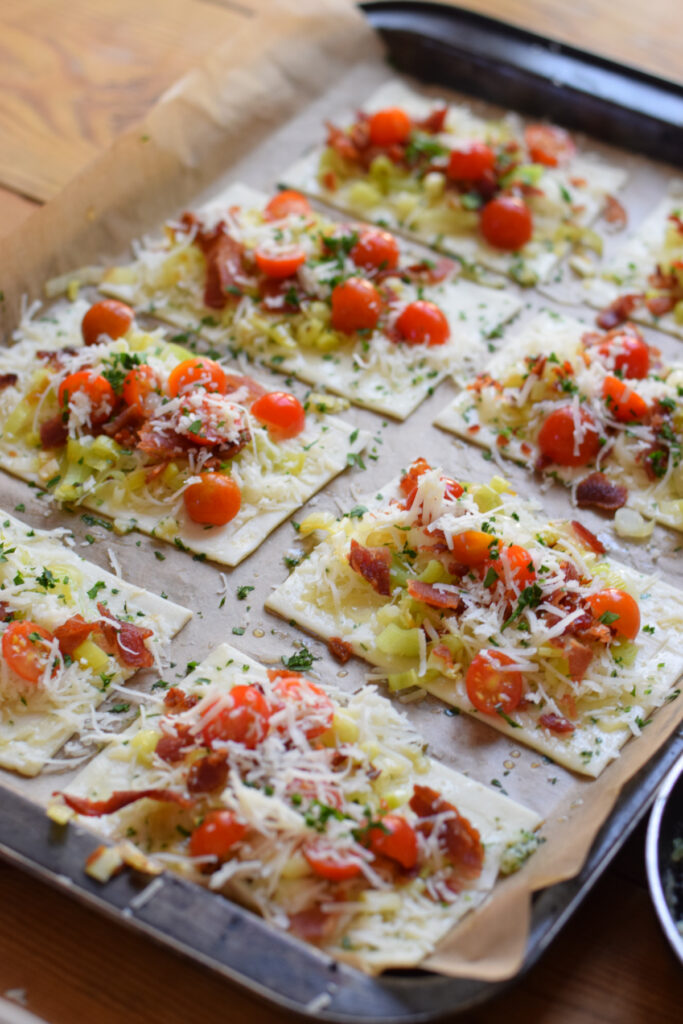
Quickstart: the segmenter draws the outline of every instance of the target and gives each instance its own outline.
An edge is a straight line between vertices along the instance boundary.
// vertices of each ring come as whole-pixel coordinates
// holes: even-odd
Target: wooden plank
[[[7,189],[0,187],[0,237],[9,233],[22,222],[38,207],[37,203]]]

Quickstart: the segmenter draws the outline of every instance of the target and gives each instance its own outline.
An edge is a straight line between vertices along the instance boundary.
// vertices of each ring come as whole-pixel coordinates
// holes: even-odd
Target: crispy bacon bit
[[[582,643],[573,636],[568,636],[566,640],[558,638],[552,642],[556,646],[562,649],[567,657],[569,674],[573,681],[581,681],[583,678],[593,658],[593,653],[590,647]]]
[[[214,751],[201,758],[192,765],[188,774],[187,783],[188,792],[192,794],[209,793],[225,787],[228,775],[227,753],[223,751]]]
[[[433,649],[431,653],[436,658],[443,662],[448,669],[453,666],[454,662],[452,654],[449,648],[444,644],[438,644]]]
[[[423,119],[414,121],[414,127],[428,133],[437,134],[443,131],[444,125],[448,110],[447,106],[443,106],[435,109]]]
[[[65,444],[68,437],[68,427],[63,421],[62,414],[60,413],[40,424],[40,433],[41,447],[45,449],[60,447]]]
[[[575,726],[567,719],[555,713],[551,712],[541,715],[539,721],[545,728],[554,733],[560,735],[566,735],[575,732]]]
[[[10,609],[8,602],[0,601],[0,622],[4,622],[11,621],[13,617],[13,613]]]
[[[133,447],[137,442],[139,429],[145,421],[145,416],[139,406],[131,405],[125,407],[114,419],[102,426],[102,431],[124,447]]]
[[[439,829],[439,840],[443,842],[452,860],[456,875],[463,879],[473,880],[481,875],[484,859],[484,848],[481,842],[479,833],[466,818],[459,814],[455,806],[442,798],[438,792],[428,787],[414,784],[414,791],[410,801],[410,808],[421,818],[431,818],[448,813]],[[435,825],[430,821],[423,821],[416,827],[426,835],[430,835]]]
[[[154,635],[152,630],[115,618],[102,602],[97,604],[98,612],[105,618],[99,624],[107,642],[115,648],[117,658],[125,664],[136,667],[151,667],[154,663],[152,652],[146,647],[144,640]]]
[[[78,349],[73,346],[68,346],[55,350],[37,350],[36,357],[43,360],[54,369],[62,369],[72,356],[78,354]]]
[[[392,270],[380,271],[378,278],[383,274],[387,276],[400,276],[416,283],[437,284],[453,276],[457,268],[455,262],[447,258],[440,258],[435,261],[430,260],[414,264],[399,270]]]
[[[187,723],[174,723],[174,731],[162,734],[156,745],[155,752],[158,757],[169,764],[173,764],[183,760],[186,751],[196,745],[190,727]]]
[[[14,373],[7,373],[3,374],[0,374],[0,392],[9,387],[15,385],[18,381],[18,375]]]
[[[325,912],[318,906],[313,908],[289,915],[289,930],[298,937],[313,943],[320,942],[329,936],[335,927],[335,919],[333,915]]]
[[[341,664],[346,664],[354,654],[353,649],[349,643],[338,637],[331,637],[327,643],[328,648],[333,657]]]
[[[114,792],[108,799],[98,801],[76,796],[63,792],[55,792],[52,796],[61,796],[67,805],[77,813],[86,816],[98,816],[114,813],[126,806],[139,800],[145,798],[162,802],[175,803],[182,807],[191,807],[191,802],[187,797],[175,790],[155,788],[138,790],[126,790]]]
[[[603,329],[610,330],[625,322],[631,315],[635,309],[642,301],[643,295],[632,293],[619,296],[607,307],[598,314],[596,318],[597,325]]]
[[[602,215],[605,222],[613,225],[616,229],[621,230],[626,227],[628,220],[626,211],[622,203],[615,197],[608,194],[605,198],[605,207]]]
[[[206,262],[206,272],[204,294],[204,302],[207,307],[214,309],[224,309],[231,295],[239,297],[242,291],[239,281],[244,278],[245,270],[243,266],[244,246],[238,241],[227,233],[225,225],[222,221],[211,231],[206,231],[199,227],[197,220],[192,214],[185,213],[182,218],[182,222],[188,229],[197,228],[194,240],[204,254]]]
[[[412,579],[408,584],[408,593],[414,599],[431,607],[451,609],[455,611],[461,611],[464,607],[463,601],[458,594],[443,590],[432,584]]]
[[[646,305],[649,311],[653,316],[658,317],[670,312],[674,307],[676,303],[673,295],[658,295],[646,299]]]
[[[600,540],[587,528],[577,521],[572,520],[571,525],[580,542],[591,549],[595,553],[599,555],[604,554],[606,549]]]
[[[642,465],[649,479],[654,482],[662,478],[666,471],[670,454],[668,446],[661,441],[657,441],[638,454],[638,460]]]
[[[377,593],[383,596],[390,596],[391,590],[390,570],[392,562],[392,557],[390,549],[384,546],[371,548],[365,547],[353,539],[351,545],[348,561],[352,569],[363,577],[373,588]]]
[[[199,702],[199,698],[197,695],[189,694],[178,687],[171,687],[166,693],[164,699],[164,706],[168,714],[176,714],[185,712],[189,710]]]
[[[593,472],[579,483],[576,492],[576,500],[579,507],[596,507],[606,511],[614,512],[625,505],[628,497],[628,491],[626,487],[612,483],[602,472]]]
[[[72,616],[64,623],[53,631],[53,635],[57,639],[60,651],[63,656],[73,657],[76,650],[90,635],[94,631],[100,627],[98,621],[88,622],[79,614]]]
[[[343,159],[353,163],[357,163],[361,161],[361,153],[359,148],[355,141],[341,129],[329,122],[326,123],[327,133],[327,145],[333,149]],[[365,144],[369,143],[369,133]]]
[[[306,291],[298,285],[297,281],[291,277],[279,280],[265,278],[259,281],[259,294],[262,306],[269,311],[279,313],[299,313],[301,303],[307,296]]]

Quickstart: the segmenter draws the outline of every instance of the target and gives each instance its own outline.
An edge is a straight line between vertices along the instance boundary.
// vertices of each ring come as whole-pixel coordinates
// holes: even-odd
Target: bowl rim
[[[671,910],[665,897],[659,865],[660,832],[663,815],[672,792],[683,775],[683,755],[681,755],[667,774],[662,783],[655,798],[647,829],[645,854],[647,875],[651,897],[661,926],[671,947],[681,963],[683,964],[683,936],[675,924]]]

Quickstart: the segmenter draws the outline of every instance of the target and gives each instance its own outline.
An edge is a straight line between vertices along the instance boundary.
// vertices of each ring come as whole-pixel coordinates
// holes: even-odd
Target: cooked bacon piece
[[[354,163],[360,162],[361,158],[361,153],[356,143],[346,132],[329,122],[326,123],[327,133],[327,145],[333,149],[341,158]],[[368,133],[366,145],[369,141],[369,135]]]
[[[295,313],[299,311],[301,303],[307,296],[306,291],[298,285],[297,281],[291,278],[271,279],[265,278],[259,281],[258,288],[262,306],[271,312],[286,313]]]
[[[447,801],[436,791],[426,786],[414,785],[414,791],[409,804],[412,810],[421,818],[425,819],[447,814],[439,828],[438,837],[447,849],[457,875],[462,879],[473,880],[481,874],[484,858],[484,848],[481,842],[479,833],[466,818],[459,814],[455,806]],[[430,821],[423,821],[416,827],[426,835],[430,835],[434,827],[434,823]]]
[[[648,448],[639,453],[638,460],[642,465],[649,479],[654,482],[662,478],[666,471],[670,455],[668,446],[659,440],[648,447]]]
[[[412,579],[408,584],[408,593],[414,599],[431,607],[451,609],[455,611],[462,611],[464,603],[458,594],[443,590],[432,584]]]
[[[239,296],[242,292],[240,281],[244,280],[245,270],[243,264],[244,246],[227,232],[224,222],[220,221],[212,231],[206,231],[201,228],[193,214],[184,213],[182,223],[189,229],[196,227],[195,241],[205,256],[206,264],[206,272],[204,292],[204,302],[207,307],[214,309],[223,309],[231,296]]]
[[[413,122],[415,128],[433,134],[437,134],[443,131],[445,120],[448,110],[447,106],[443,106],[435,109],[425,118]]]
[[[605,548],[601,541],[587,528],[577,521],[572,520],[571,525],[580,542],[591,549],[596,554],[601,555],[605,553]]]
[[[102,431],[124,447],[133,447],[137,442],[139,428],[145,423],[145,416],[139,406],[132,405],[126,407],[112,420],[102,426]]]
[[[670,312],[674,308],[676,301],[672,295],[660,295],[647,298],[645,303],[649,311],[653,316],[658,317]]]
[[[325,912],[318,906],[313,908],[289,915],[289,930],[298,937],[312,943],[319,942],[329,937],[335,928],[335,916]]]
[[[567,658],[570,678],[575,681],[582,680],[593,658],[593,653],[592,649],[572,636],[565,638],[558,638],[552,641],[553,645],[563,650]],[[591,623],[588,628],[592,627]]]
[[[225,787],[228,775],[227,753],[223,751],[214,751],[196,761],[192,765],[188,774],[187,783],[188,792],[192,794],[209,793]]]
[[[18,381],[18,375],[14,373],[6,373],[4,374],[0,374],[0,392],[7,388],[7,387],[15,385]]]
[[[605,198],[605,207],[602,215],[605,222],[614,225],[619,231],[626,227],[628,220],[626,211],[622,203],[615,197],[608,194]]]
[[[366,579],[377,593],[383,596],[390,596],[391,590],[390,570],[392,562],[392,557],[390,549],[384,546],[371,548],[365,547],[353,539],[351,545],[348,561],[352,569]]]
[[[178,687],[171,687],[166,693],[164,699],[164,706],[168,714],[181,713],[188,711],[200,701],[198,695],[189,694]]]
[[[106,640],[110,645],[114,646],[117,658],[125,664],[136,667],[151,667],[154,663],[153,655],[143,642],[148,638],[154,635],[152,630],[115,618],[102,602],[97,604],[98,612],[105,618],[98,623]]]
[[[64,792],[55,792],[52,796],[61,796],[67,805],[76,812],[85,816],[98,816],[114,813],[126,806],[139,800],[145,798],[162,802],[175,803],[182,807],[190,807],[192,803],[187,797],[175,790],[159,788],[151,788],[139,790],[126,790],[114,792],[108,799],[98,801],[72,795]]]
[[[602,472],[593,472],[579,483],[576,492],[576,499],[579,507],[595,507],[612,512],[624,506],[628,497],[628,491],[626,487],[612,483]]]
[[[68,436],[68,426],[63,420],[62,413],[56,415],[40,424],[40,433],[41,447],[47,449],[60,447],[66,443]]]
[[[78,353],[78,349],[72,346],[68,346],[57,350],[37,350],[36,357],[43,360],[54,369],[62,369],[72,356]]]
[[[555,713],[551,712],[541,715],[539,720],[542,725],[553,733],[560,735],[566,735],[575,732],[575,726],[567,719]]]
[[[328,648],[333,657],[341,664],[346,664],[354,654],[353,649],[349,643],[338,637],[331,637],[327,643]]]
[[[447,258],[440,258],[435,261],[430,260],[408,266],[397,271],[381,271],[380,274],[399,276],[416,283],[433,284],[439,283],[453,276],[456,270],[455,262]]]
[[[596,322],[598,326],[606,330],[610,330],[626,321],[630,317],[634,310],[642,301],[642,295],[638,294],[625,294],[618,297],[607,307],[598,314],[596,318]]]
[[[155,752],[157,756],[169,764],[173,764],[183,760],[187,750],[192,749],[195,745],[195,740],[192,734],[191,727],[186,723],[174,723],[174,731],[162,734],[156,745]]]
[[[79,646],[89,637],[91,633],[99,628],[99,621],[88,622],[79,614],[72,616],[64,623],[53,631],[53,635],[58,641],[60,651],[62,655],[72,657]]]
[[[141,428],[138,435],[137,448],[141,451],[153,457],[169,460],[176,456],[186,454],[192,445],[188,439],[178,434],[169,427],[162,430],[147,421]]]
[[[449,668],[453,666],[454,662],[452,654],[449,648],[444,644],[437,644],[432,651],[433,656],[444,662],[445,666]]]
[[[0,601],[0,622],[4,622],[11,621],[13,617],[13,613],[10,609],[8,602]]]

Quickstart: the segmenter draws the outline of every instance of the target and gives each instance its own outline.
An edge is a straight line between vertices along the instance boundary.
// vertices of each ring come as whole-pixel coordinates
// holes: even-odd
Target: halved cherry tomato
[[[608,375],[603,382],[602,395],[605,400],[608,412],[619,422],[629,423],[644,419],[648,412],[647,402],[624,381],[616,377]]]
[[[495,538],[490,534],[476,530],[469,530],[456,535],[452,539],[452,547],[451,552],[455,561],[462,565],[471,566],[480,565],[489,558],[491,545],[495,542]]]
[[[378,111],[370,116],[368,124],[369,126],[370,140],[374,146],[384,147],[403,143],[407,141],[412,129],[412,122],[410,116],[400,107],[390,107]]]
[[[209,744],[215,741],[233,741],[242,744],[249,749],[255,749],[263,740],[267,734],[269,725],[270,709],[265,697],[259,687],[247,684],[234,686],[230,691],[225,704],[221,698],[221,708],[218,712],[214,711],[217,701],[213,701],[202,710],[201,718],[206,720],[199,731],[204,742]]]
[[[262,248],[256,249],[254,255],[258,268],[268,277],[274,279],[283,279],[291,276],[306,262],[306,254],[300,247],[292,245],[276,249],[268,249]]]
[[[448,177],[457,181],[472,182],[477,181],[488,171],[493,170],[495,163],[495,153],[489,146],[482,142],[473,142],[461,149],[456,149],[451,152],[447,170]]]
[[[575,424],[572,406],[562,406],[549,414],[542,424],[538,437],[538,445],[541,453],[560,466],[582,466],[594,459],[600,448],[600,441],[595,422],[590,414],[585,409],[580,409],[579,416],[583,435],[576,444],[575,437]]]
[[[532,160],[535,162],[554,167],[566,162],[572,157],[575,152],[576,147],[568,132],[553,125],[539,124],[529,124],[525,130],[525,141]]]
[[[418,858],[418,844],[416,832],[406,819],[400,815],[388,814],[381,818],[381,825],[370,828],[368,832],[369,845],[373,853],[387,857],[397,862],[404,868],[409,870],[416,866]]]
[[[381,269],[394,269],[399,265],[400,251],[398,243],[394,236],[388,232],[377,228],[365,228],[360,231],[358,241],[350,251],[350,257],[356,265],[369,271]]]
[[[631,332],[622,331],[609,335],[603,343],[598,346],[598,353],[605,358],[613,359],[613,367],[627,378],[644,379],[649,372],[650,360],[650,348],[634,327]]]
[[[241,491],[235,480],[227,474],[213,472],[201,474],[201,479],[187,487],[183,494],[184,503],[189,518],[194,522],[205,525],[222,526],[234,519],[240,510],[241,504]]]
[[[108,380],[103,376],[95,374],[90,370],[81,370],[66,377],[60,385],[58,393],[59,406],[63,409],[67,409],[76,395],[82,394],[86,396],[91,405],[90,418],[92,424],[99,424],[105,422],[111,414],[116,404],[116,398],[114,390]]]
[[[217,362],[207,357],[199,356],[182,361],[171,371],[167,383],[167,391],[170,396],[174,397],[196,387],[202,387],[207,391],[225,394],[227,389],[227,378],[224,370]]]
[[[301,433],[305,426],[305,411],[302,405],[294,395],[285,392],[273,391],[262,396],[255,401],[251,408],[252,415],[267,427],[272,436],[277,439],[285,439],[294,437]]]
[[[519,671],[506,669],[496,666],[507,666],[515,663],[513,659],[501,652],[493,650],[484,650],[475,657],[468,668],[465,681],[468,696],[474,706],[484,714],[496,714],[499,708],[505,714],[512,712],[521,702],[523,691],[523,677]]]
[[[295,708],[295,718],[309,741],[321,736],[331,728],[334,714],[334,705],[323,689],[298,674],[272,673],[274,698],[274,710],[279,710],[289,704],[293,704]]]
[[[480,211],[480,226],[483,236],[490,245],[506,251],[515,251],[521,248],[531,239],[533,232],[533,221],[531,211],[520,197],[503,195],[488,201]]]
[[[360,330],[374,329],[377,325],[382,307],[381,298],[378,291],[370,281],[356,277],[351,277],[333,288],[331,297],[332,307],[331,323],[334,329],[346,333],[353,333]]]
[[[495,572],[501,582],[505,583],[508,577],[511,578],[514,590],[521,591],[532,584],[536,578],[536,573],[531,556],[527,549],[519,545],[513,544],[500,548],[499,557],[495,559],[488,558],[480,570],[484,579],[491,569]]]
[[[307,844],[303,849],[303,854],[313,871],[322,878],[335,882],[342,882],[356,877],[361,874],[362,870],[359,857],[354,856],[353,851],[337,850],[330,843],[320,842]]]
[[[192,857],[214,856],[219,860],[225,859],[230,853],[233,847],[243,839],[247,831],[246,825],[238,821],[231,810],[213,810],[207,813],[202,822],[192,833],[189,843],[189,852]]]
[[[30,620],[10,622],[2,636],[2,655],[10,669],[24,680],[30,682],[36,682],[40,679],[49,663],[51,655],[51,646],[54,640],[53,634]]]
[[[637,602],[631,595],[624,591],[616,588],[609,588],[588,597],[587,600],[595,617],[599,619],[605,618],[605,624],[609,625],[610,629],[629,640],[634,640],[640,629],[640,610]]]
[[[405,343],[412,345],[425,344],[431,347],[445,344],[450,336],[450,329],[448,319],[440,308],[435,304],[426,300],[417,300],[407,305],[397,319],[395,325]]]
[[[294,190],[283,190],[277,194],[269,201],[264,210],[264,219],[268,221],[277,221],[292,215],[308,216],[312,213],[312,209],[307,199],[300,193]]]
[[[86,346],[93,345],[97,343],[102,334],[114,341],[126,334],[134,319],[134,311],[127,305],[117,300],[107,299],[93,305],[84,315],[81,326],[82,335]]]
[[[122,397],[128,406],[137,406],[143,410],[148,396],[152,393],[159,390],[160,382],[156,372],[150,365],[144,364],[130,370],[124,379],[122,387]]]

